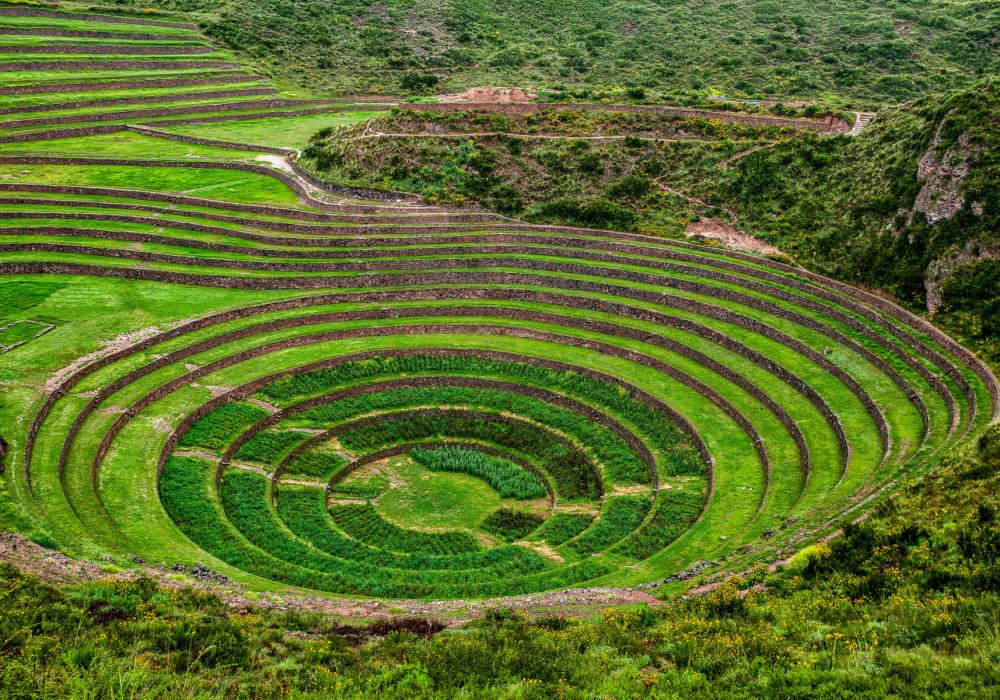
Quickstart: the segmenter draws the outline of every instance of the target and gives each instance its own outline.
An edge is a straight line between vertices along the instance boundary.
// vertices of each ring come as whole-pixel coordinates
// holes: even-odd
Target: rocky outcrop
[[[974,240],[969,242],[964,246],[948,255],[934,260],[927,268],[924,283],[928,308],[931,313],[937,312],[943,302],[943,289],[956,271],[965,266],[984,260],[1000,259],[1000,243],[994,241],[986,243],[978,240]]]
[[[965,201],[962,191],[962,185],[981,152],[981,146],[972,143],[968,132],[962,134],[952,146],[941,150],[941,129],[948,121],[943,119],[929,147],[919,158],[917,177],[923,185],[914,202],[913,211],[923,213],[931,227],[952,217],[963,208]]]

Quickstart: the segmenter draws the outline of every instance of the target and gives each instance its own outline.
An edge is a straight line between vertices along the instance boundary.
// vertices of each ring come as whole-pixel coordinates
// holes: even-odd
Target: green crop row
[[[543,570],[546,564],[537,554],[523,547],[501,547],[443,555],[432,554],[424,551],[401,553],[362,543],[346,536],[332,527],[327,513],[324,493],[316,488],[282,486],[277,493],[276,506],[280,518],[296,535],[316,548],[336,557],[364,562],[378,567],[420,570],[472,569],[491,569],[501,573],[497,575],[531,573]]]
[[[653,508],[646,521],[611,550],[640,560],[653,556],[686,531],[699,516],[704,508],[705,497],[700,489],[684,488],[686,489],[664,488],[658,491]]]
[[[558,493],[565,498],[596,498],[600,492],[598,476],[582,454],[553,439],[552,433],[529,424],[505,422],[499,418],[426,412],[408,417],[386,417],[375,424],[351,429],[341,435],[341,442],[351,450],[366,451],[417,440],[451,438],[480,440],[514,450],[523,455],[530,455],[553,480]]]
[[[236,437],[248,428],[269,415],[265,409],[249,403],[236,402],[222,405],[195,422],[180,438],[178,446],[182,448],[203,448],[213,450],[223,450],[234,441]]]
[[[338,527],[355,540],[386,550],[405,553],[418,552],[440,555],[448,555],[479,551],[481,547],[475,538],[465,532],[424,532],[402,528],[387,521],[371,506],[366,504],[333,505],[329,510],[331,517]]]
[[[553,546],[558,546],[575,537],[587,529],[594,520],[594,516],[588,514],[567,512],[555,514],[548,518],[542,526],[532,533],[529,539],[544,541]]]
[[[585,555],[604,550],[633,533],[642,523],[652,504],[649,498],[636,496],[613,496],[607,498],[601,514],[591,527],[578,537],[570,542],[568,546],[578,553]]]
[[[314,395],[358,380],[403,373],[428,373],[465,374],[513,381],[546,388],[609,409],[628,423],[635,431],[646,435],[657,451],[663,454],[662,463],[669,474],[704,474],[704,468],[699,455],[676,425],[665,415],[615,386],[574,371],[560,371],[533,364],[455,355],[410,355],[379,357],[344,364],[334,368],[314,371],[293,376],[270,385],[261,392],[262,396],[276,402],[288,402],[297,398]]]
[[[542,498],[547,494],[544,484],[537,474],[529,471],[508,459],[485,453],[476,449],[457,445],[433,449],[415,448],[409,452],[409,456],[430,470],[466,473],[481,478],[494,488],[505,498],[525,499]]]
[[[309,434],[301,431],[285,430],[265,430],[257,433],[249,440],[241,446],[235,455],[237,459],[271,465],[276,465],[278,461],[295,447],[309,438]]]
[[[335,483],[330,489],[335,493],[360,498],[369,499],[375,499],[389,489],[389,481],[385,477],[379,476],[373,476],[362,480],[351,480]]]
[[[348,462],[342,457],[320,446],[305,449],[288,462],[284,473],[289,476],[307,476],[328,479]]]
[[[357,414],[419,406],[471,406],[488,409],[493,412],[506,412],[530,419],[571,437],[576,443],[593,452],[595,461],[602,464],[609,480],[619,483],[640,483],[649,481],[649,471],[641,460],[624,440],[607,428],[572,411],[534,398],[511,392],[488,389],[448,386],[436,387],[402,387],[340,400],[302,413],[302,417],[321,425],[343,421]]]

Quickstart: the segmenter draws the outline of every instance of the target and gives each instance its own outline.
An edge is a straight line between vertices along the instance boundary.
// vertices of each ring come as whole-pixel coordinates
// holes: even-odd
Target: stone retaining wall
[[[721,287],[633,271],[530,259],[510,259],[497,257],[475,261],[475,267],[511,267],[579,275],[595,275],[670,288],[717,298],[751,307],[823,333],[858,352],[892,378],[919,410],[924,420],[925,432],[929,424],[926,406],[915,390],[881,357],[842,334],[815,320],[775,303]],[[354,272],[363,273],[386,270],[446,270],[453,267],[468,267],[470,262],[454,259],[367,261],[335,263],[295,263],[197,258],[139,251],[39,243],[0,245],[0,250],[24,250],[72,253],[83,252],[114,258],[171,264],[276,272]],[[829,308],[818,305],[820,310],[862,333],[871,340],[894,352],[892,345],[869,328]],[[754,289],[757,283],[702,269],[700,275]],[[888,428],[883,417],[875,422],[888,446]],[[808,301],[790,294],[785,300],[809,307]],[[781,297],[776,291],[760,284],[757,290]],[[344,279],[330,279],[326,286],[344,286]],[[562,280],[553,280],[550,286],[561,286]],[[362,284],[357,278],[351,277],[355,287]]]
[[[0,191],[95,195],[100,196],[118,197],[148,201],[156,201],[226,210],[268,216],[277,216],[310,221],[329,221],[329,214],[271,206],[234,203],[189,196],[147,191],[116,188],[29,184],[0,182]],[[351,204],[320,202],[311,206],[326,212],[336,212],[340,214],[370,214],[382,212],[421,214],[425,212],[440,213],[445,211],[438,207],[412,206],[355,205]]]
[[[366,281],[355,278],[288,278],[270,279],[229,277],[126,268],[112,268],[71,263],[7,263],[0,266],[0,272],[27,274],[49,273],[90,274],[135,279],[148,279],[167,282],[250,289],[307,289],[343,286],[371,286],[427,284],[495,284],[530,285],[539,283],[536,276],[513,273],[460,274],[450,273],[431,275],[371,275]],[[890,442],[886,421],[878,407],[855,381],[809,348],[766,325],[713,305],[684,298],[584,281],[552,278],[545,281],[549,286],[628,297],[677,307],[741,325],[810,355],[844,382],[859,398],[874,421],[883,440],[884,454],[888,452]],[[803,318],[804,325],[836,338],[839,334],[810,319]],[[759,308],[767,305],[754,297],[747,297],[749,306]],[[843,338],[847,345],[856,345],[853,341]]]
[[[128,32],[118,32],[64,29],[52,27],[0,27],[0,35],[47,36],[114,39],[142,41],[161,41],[168,40],[172,42],[198,42],[203,41],[203,37],[190,35],[148,34]]]
[[[31,54],[80,54],[103,55],[184,55],[213,53],[215,49],[206,45],[183,46],[112,44],[86,44],[52,43],[42,46],[25,44],[21,45],[6,45],[0,46],[0,54],[26,53]]]
[[[242,121],[283,117],[292,117],[332,113],[342,111],[340,107],[331,106],[327,107],[265,112],[254,114],[244,114],[236,113],[229,115],[223,115],[177,119],[159,120],[154,123],[145,124],[151,126],[180,126],[197,124],[236,121]]]
[[[390,215],[320,214],[304,212],[332,223],[346,223],[355,222],[389,224],[414,222],[441,223],[453,222],[458,223],[481,222],[496,223],[496,218],[488,213],[426,214],[415,213],[409,216]],[[83,207],[150,212],[167,215],[177,215],[185,213],[177,208],[126,202],[115,202],[18,197],[2,197],[2,203],[17,205]],[[199,211],[195,213],[198,218],[275,231],[313,233],[334,228],[324,225],[300,224]],[[495,234],[483,234],[482,237],[459,236],[442,239],[431,236],[420,240],[427,243],[472,242],[493,238]],[[312,239],[321,241],[320,245],[331,248],[355,245],[348,238]],[[310,239],[265,236],[266,240],[276,243],[286,240],[299,244]],[[61,212],[44,212],[44,218],[72,218]],[[514,240],[521,237],[510,234],[500,234],[495,237],[506,236]],[[371,227],[376,230],[395,230],[387,227]],[[236,237],[242,237],[243,231],[235,229]],[[369,238],[375,242],[380,239]],[[136,130],[141,133],[146,130]]]
[[[119,90],[175,87],[243,82],[260,82],[258,77],[244,73],[229,73],[224,75],[208,74],[195,77],[165,78],[138,80],[113,80],[67,83],[62,82],[45,84],[0,87],[0,95],[44,94],[53,93],[107,90]]]
[[[175,28],[197,31],[199,26],[193,24],[150,20],[149,19],[110,15],[68,12],[26,7],[14,7],[6,6],[0,8],[0,16],[38,17],[101,22],[115,24],[125,24]]]
[[[0,72],[29,71],[92,70],[154,70],[173,69],[182,70],[202,68],[235,69],[240,67],[237,63],[221,61],[148,61],[108,60],[106,61],[25,61],[0,63]]]
[[[80,137],[120,132],[124,130],[124,125],[98,125],[83,127],[75,127],[62,129],[34,131],[26,133],[13,134],[0,136],[0,143],[16,143]]]
[[[273,107],[294,106],[305,103],[315,103],[311,100],[248,100],[246,101],[191,105],[186,106],[116,111],[82,115],[70,115],[21,119],[0,122],[0,129],[6,129],[37,126],[51,126],[83,122],[126,121],[162,116],[218,112],[230,110],[244,110],[265,109]]]
[[[338,401],[378,392],[400,388],[436,388],[444,386],[454,386],[515,393],[556,405],[581,415],[613,432],[630,446],[645,464],[653,484],[657,481],[655,459],[644,443],[620,423],[609,416],[585,404],[553,391],[506,380],[489,379],[441,374],[441,375],[383,380],[323,395],[286,407],[258,422],[241,435],[227,450],[223,459],[228,462],[243,445],[261,431],[274,426],[289,416]]]
[[[0,115],[19,114],[109,106],[136,104],[148,104],[162,102],[173,102],[189,100],[216,99],[243,96],[255,96],[270,95],[276,93],[276,89],[269,87],[221,90],[186,93],[175,93],[163,95],[153,95],[94,100],[78,100],[66,102],[12,107],[0,109]]]
[[[638,113],[647,113],[747,123],[758,126],[789,127],[796,129],[810,129],[822,131],[840,131],[840,127],[831,117],[825,120],[798,119],[752,115],[733,112],[705,110],[660,106],[628,105],[614,105],[575,103],[567,104],[549,103],[409,103],[398,105],[401,109],[413,111],[438,111],[447,112],[484,111],[520,115],[549,111],[604,111]]]

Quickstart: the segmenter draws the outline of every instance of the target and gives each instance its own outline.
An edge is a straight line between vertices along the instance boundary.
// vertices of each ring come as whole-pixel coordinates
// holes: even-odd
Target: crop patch
[[[0,354],[8,352],[44,335],[55,328],[54,324],[31,320],[20,320],[0,325]]]

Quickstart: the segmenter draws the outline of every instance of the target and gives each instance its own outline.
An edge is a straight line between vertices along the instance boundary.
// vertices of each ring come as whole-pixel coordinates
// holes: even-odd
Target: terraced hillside
[[[160,140],[153,132],[52,137],[50,124],[14,127],[0,154],[0,367],[0,427],[7,449],[0,519],[72,553],[127,562],[199,563],[256,588],[291,586],[331,593],[397,597],[484,597],[595,584],[637,584],[661,580],[705,561],[749,564],[815,538],[992,421],[1000,404],[997,383],[984,363],[931,325],[877,296],[775,260],[641,234],[527,224],[482,211],[437,208],[389,192],[330,188],[293,171],[274,144],[239,146],[242,126],[232,123],[223,140]],[[90,19],[0,15],[7,23],[96,32]],[[25,76],[22,88],[60,84]]]
[[[244,130],[289,140],[289,131],[307,135],[316,129],[316,116],[328,116],[342,106],[332,101],[285,97],[227,52],[214,47],[191,24],[0,5],[0,144],[51,138],[113,133],[127,128],[197,130],[201,135],[219,133],[219,126],[232,129],[232,122],[252,122]]]

